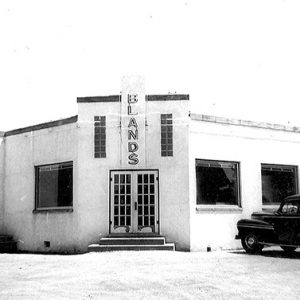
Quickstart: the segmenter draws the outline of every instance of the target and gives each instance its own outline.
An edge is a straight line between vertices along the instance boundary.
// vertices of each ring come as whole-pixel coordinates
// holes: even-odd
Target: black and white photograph
[[[300,295],[300,50],[300,2],[296,0],[80,0],[2,0],[0,7],[0,299],[288,299],[299,299]]]

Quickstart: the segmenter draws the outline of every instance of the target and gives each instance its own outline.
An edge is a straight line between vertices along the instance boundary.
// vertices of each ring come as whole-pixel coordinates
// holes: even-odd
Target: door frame
[[[109,215],[108,220],[109,220],[108,224],[109,230],[108,229],[109,234],[118,235],[131,235],[136,234],[145,235],[154,234],[152,233],[111,233],[111,228],[112,222],[111,217],[112,213],[111,211],[112,207],[111,190],[112,183],[111,185],[112,177],[112,172],[140,172],[138,171],[145,172],[149,171],[156,172],[157,172],[157,220],[158,224],[157,229],[158,229],[157,233],[159,236],[160,232],[160,188],[159,184],[160,182],[159,177],[160,179],[159,169],[110,169],[109,171],[109,175],[108,179],[109,187],[108,192],[109,190],[109,208],[108,213]]]

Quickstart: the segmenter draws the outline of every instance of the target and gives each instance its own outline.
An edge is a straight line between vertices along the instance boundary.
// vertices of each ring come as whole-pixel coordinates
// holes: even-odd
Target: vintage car
[[[240,239],[243,247],[247,253],[258,253],[262,250],[264,246],[272,246],[277,245],[287,252],[292,252],[298,247],[300,247],[300,194],[287,197],[283,200],[276,212],[260,212],[251,214],[251,219],[242,219],[237,222],[238,236],[237,234],[236,239]]]

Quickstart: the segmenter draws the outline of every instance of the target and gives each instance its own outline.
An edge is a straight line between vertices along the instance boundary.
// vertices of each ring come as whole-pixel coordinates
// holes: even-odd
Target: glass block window
[[[36,181],[36,209],[55,208],[61,208],[72,207],[73,203],[73,162],[66,162],[64,163],[55,164],[39,166],[35,167]]]
[[[219,161],[201,160],[196,160],[196,172],[197,204],[220,205],[239,205],[239,167],[238,163],[234,162]]]
[[[277,205],[286,197],[293,194],[296,194],[298,189],[297,179],[297,175],[298,171],[296,166],[281,165],[261,164],[262,189],[262,203],[265,205]]]
[[[168,156],[173,156],[173,129],[172,114],[161,114],[161,156],[165,157]]]
[[[106,156],[106,117],[104,116],[95,116],[94,119],[94,157],[97,158],[105,158]]]

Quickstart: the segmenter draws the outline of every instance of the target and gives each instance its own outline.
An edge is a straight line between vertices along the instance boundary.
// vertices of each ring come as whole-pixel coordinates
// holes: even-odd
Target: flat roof
[[[49,128],[59,126],[68,124],[72,123],[76,123],[78,119],[78,115],[63,119],[61,119],[57,120],[39,124],[22,128],[12,130],[4,132],[4,136],[10,136],[37,130]]]
[[[77,103],[84,103],[105,102],[120,102],[121,100],[121,94],[119,95],[100,96],[84,97],[78,97],[77,99]],[[164,94],[160,95],[156,94],[158,95],[146,95],[146,101],[168,101],[185,100],[189,100],[189,95],[187,94]]]
[[[300,133],[300,127],[290,126],[283,125],[263,122],[258,122],[246,120],[238,119],[227,118],[202,114],[190,113],[190,118],[193,120],[206,122],[223,124],[239,126],[244,126],[256,128],[278,130],[290,132]],[[53,121],[43,123],[31,126],[20,128],[4,132],[0,130],[0,137],[5,137],[24,133],[53,127],[60,126],[73,123],[76,123],[78,119],[77,115],[70,117]],[[151,101],[169,101],[167,100],[148,100]],[[156,97],[157,95],[151,95]],[[93,102],[98,102],[97,100]]]
[[[215,116],[191,113],[190,116],[192,120],[207,122],[232,125],[240,126],[244,126],[256,128],[267,129],[278,130],[290,132],[300,133],[300,127],[293,126],[289,126],[278,124],[263,122],[259,122],[247,120],[237,119],[227,118]]]

